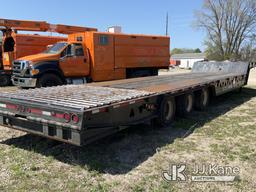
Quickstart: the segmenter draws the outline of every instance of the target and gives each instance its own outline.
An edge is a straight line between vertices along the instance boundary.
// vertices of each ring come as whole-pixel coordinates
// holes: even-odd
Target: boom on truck
[[[90,31],[97,31],[97,29],[93,28],[74,26],[64,25],[58,24],[56,25],[50,24],[44,21],[32,21],[18,20],[0,19],[0,28],[3,34],[2,53],[1,57],[3,58],[0,63],[0,86],[5,86],[10,84],[13,67],[12,64],[15,59],[29,55],[39,53],[46,50],[47,46],[55,43],[61,41],[67,41],[67,37],[47,36],[40,35],[34,34],[18,34],[18,31],[24,31],[47,32],[54,32],[67,35],[77,32]]]
[[[0,93],[0,125],[19,130],[80,146],[119,131],[129,126],[147,121],[153,121],[162,126],[169,126],[173,121],[174,115],[185,116],[194,109],[203,110],[208,106],[210,96],[217,96],[238,89],[247,84],[249,73],[251,68],[256,66],[256,63],[232,62],[199,62],[194,64],[193,68],[191,73],[136,78],[87,84],[83,85],[69,85],[36,89],[22,90],[9,93]]]
[[[68,42],[61,42],[57,43],[43,53],[24,57],[17,59],[14,63],[13,84],[22,87],[43,87],[67,84],[79,84],[93,81],[93,82],[113,80],[123,79],[136,77],[151,76],[158,75],[158,69],[165,69],[169,67],[169,57],[170,59],[169,47],[170,37],[161,36],[140,35],[104,32],[86,31],[86,32],[71,34],[68,37]]]

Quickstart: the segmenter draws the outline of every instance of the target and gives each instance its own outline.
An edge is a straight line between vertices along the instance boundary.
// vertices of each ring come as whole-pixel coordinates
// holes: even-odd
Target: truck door
[[[65,77],[83,77],[88,76],[90,71],[90,67],[88,57],[82,44],[78,43],[74,43],[74,44],[67,45],[69,46],[61,53],[60,63],[60,67],[63,72]]]

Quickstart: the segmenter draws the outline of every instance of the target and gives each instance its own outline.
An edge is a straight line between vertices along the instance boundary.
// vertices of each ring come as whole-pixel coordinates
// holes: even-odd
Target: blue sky
[[[1,18],[32,20],[43,20],[53,24],[63,24],[87,26],[97,28],[101,31],[105,31],[109,26],[118,25],[122,26],[124,34],[125,33],[150,34],[165,35],[165,23],[166,13],[169,12],[169,34],[171,37],[171,48],[203,48],[204,33],[203,32],[192,27],[194,19],[194,11],[202,8],[202,0],[153,0],[129,0],[125,1],[117,0],[109,0],[105,1],[101,0],[72,0],[64,0],[60,1],[56,0],[28,0],[24,1],[18,0],[13,0],[9,2],[5,1],[0,4],[2,8],[0,14]]]

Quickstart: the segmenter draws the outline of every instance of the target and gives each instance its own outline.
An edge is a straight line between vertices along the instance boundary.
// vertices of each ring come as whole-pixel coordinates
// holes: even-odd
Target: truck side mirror
[[[51,44],[49,45],[47,45],[47,49],[49,49],[54,46]]]
[[[74,52],[74,47],[71,45],[70,44],[67,48],[66,58],[67,57],[73,57],[75,55]]]

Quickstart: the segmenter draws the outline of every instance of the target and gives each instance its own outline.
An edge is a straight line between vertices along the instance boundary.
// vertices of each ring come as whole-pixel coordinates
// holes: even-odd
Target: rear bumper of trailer
[[[29,133],[38,135],[52,139],[80,146],[81,144],[81,135],[79,130],[77,130],[60,126],[52,125],[38,122],[26,119],[21,117],[17,117],[6,114],[5,114],[0,113],[0,125],[5,126],[11,128]]]

